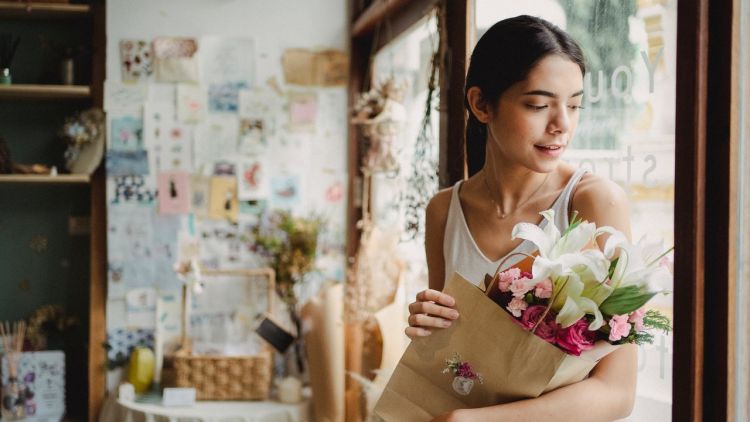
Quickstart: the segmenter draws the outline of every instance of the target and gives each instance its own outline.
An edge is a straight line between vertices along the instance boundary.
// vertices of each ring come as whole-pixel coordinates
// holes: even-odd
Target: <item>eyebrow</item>
[[[523,94],[521,95],[534,95],[545,96],[553,98],[557,98],[559,96],[558,95],[548,91],[542,90],[532,90],[534,91],[530,91]],[[583,95],[583,90],[581,90],[570,96],[573,97]]]

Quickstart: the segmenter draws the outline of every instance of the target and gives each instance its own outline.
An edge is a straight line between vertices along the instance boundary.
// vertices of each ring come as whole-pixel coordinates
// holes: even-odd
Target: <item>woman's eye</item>
[[[542,110],[548,107],[547,105],[540,105],[542,106],[530,104],[526,104],[526,107],[533,110]]]
[[[584,107],[580,105],[570,105],[569,108],[573,110],[579,110],[584,109]]]

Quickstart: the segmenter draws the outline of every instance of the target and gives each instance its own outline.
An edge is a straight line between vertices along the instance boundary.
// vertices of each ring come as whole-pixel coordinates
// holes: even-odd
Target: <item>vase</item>
[[[13,421],[25,419],[25,400],[23,388],[15,377],[11,376],[6,384],[2,387],[2,411],[1,413],[3,421]]]
[[[456,376],[453,381],[452,386],[455,392],[459,394],[464,396],[469,394],[474,385],[474,380],[470,378],[460,376]]]
[[[74,81],[74,62],[73,58],[63,58],[60,63],[60,80],[63,85],[73,85]]]
[[[8,68],[2,68],[4,69],[0,69],[0,84],[4,84],[7,85],[11,84],[12,78],[11,79],[10,69]]]

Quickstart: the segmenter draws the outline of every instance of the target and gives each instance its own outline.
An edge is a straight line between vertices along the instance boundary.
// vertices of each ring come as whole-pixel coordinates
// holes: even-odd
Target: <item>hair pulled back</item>
[[[540,60],[549,55],[562,55],[578,65],[585,76],[585,62],[580,46],[565,32],[555,25],[543,19],[526,15],[522,15],[497,22],[484,33],[473,50],[466,79],[464,97],[469,116],[466,128],[465,146],[468,170],[470,176],[479,171],[484,165],[487,134],[486,125],[480,122],[471,111],[466,94],[469,88],[476,86],[480,89],[483,101],[494,107],[502,94],[512,85],[525,79],[530,71]]]

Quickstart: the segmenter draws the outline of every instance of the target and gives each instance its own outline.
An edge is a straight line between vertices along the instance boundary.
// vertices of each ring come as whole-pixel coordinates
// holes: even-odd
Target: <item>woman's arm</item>
[[[443,251],[443,240],[451,197],[450,189],[446,189],[437,193],[430,201],[426,210],[425,241],[425,248],[428,271],[429,288],[418,293],[415,301],[409,305],[410,316],[408,320],[409,324],[405,331],[406,335],[412,338],[430,335],[433,329],[448,328],[453,320],[458,319],[458,312],[452,308],[456,303],[452,297],[441,292],[444,286],[445,265]]]
[[[529,399],[507,404],[476,409],[465,409],[459,410],[436,420],[458,421],[465,420],[501,421],[505,422],[539,420],[611,421],[627,417],[631,413],[635,398],[637,363],[637,347],[629,344],[620,347],[600,361],[587,379],[575,384],[558,389],[534,399]],[[613,182],[594,176],[588,176],[580,183],[573,198],[572,208],[578,211],[580,217],[601,226],[608,225],[623,232],[630,238],[629,210],[627,196],[623,190]],[[605,239],[597,239],[602,247]]]

